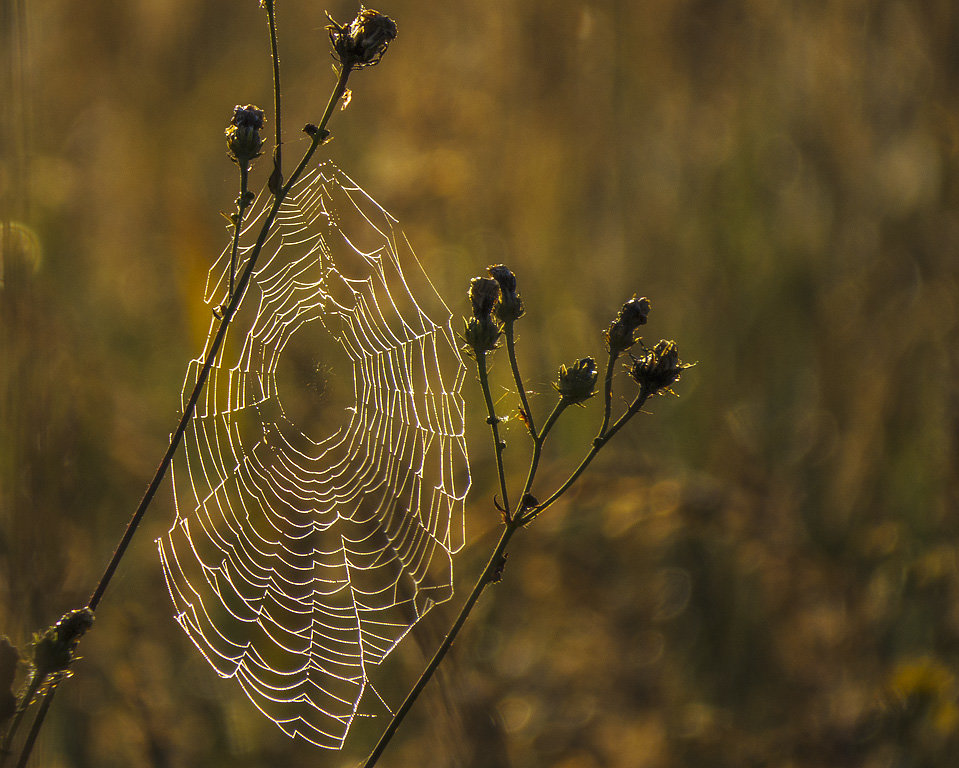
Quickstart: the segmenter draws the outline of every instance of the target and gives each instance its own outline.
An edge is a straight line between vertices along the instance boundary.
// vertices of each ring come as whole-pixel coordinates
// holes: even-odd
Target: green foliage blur
[[[601,331],[634,293],[653,302],[645,339],[672,338],[695,368],[620,434],[571,493],[516,539],[501,584],[487,593],[439,676],[380,764],[438,768],[921,767],[954,765],[959,731],[959,7],[950,2],[693,0],[421,3],[391,0],[400,35],[380,66],[352,78],[353,101],[331,124],[335,140],[322,150],[398,218],[452,311],[465,316],[468,279],[500,261],[514,269],[529,313],[519,324],[519,353],[538,418],[552,407],[557,366],[588,354],[603,359]],[[187,364],[201,349],[211,310],[201,301],[207,268],[229,238],[219,211],[231,211],[238,184],[222,136],[235,104],[258,103],[272,131],[270,62],[265,16],[255,0],[5,1],[0,182],[6,221],[0,295],[0,630],[22,649],[32,633],[86,602],[168,441]],[[382,716],[358,721],[343,753],[326,753],[286,738],[201,659],[174,621],[152,542],[174,519],[168,482],[107,593],[38,745],[35,766],[355,766],[386,723]],[[395,707],[440,639],[496,538],[495,473],[479,388],[469,376],[473,478],[466,547],[456,561],[458,594],[416,629],[375,683]],[[333,83],[323,10],[349,20],[355,4],[278,0],[288,164],[307,146],[299,127],[318,118]],[[566,478],[602,417],[598,397],[558,426],[539,494]],[[528,446],[518,418],[506,425],[507,458],[520,483]],[[505,356],[495,360],[500,411],[516,415]],[[266,154],[251,178],[256,189],[267,181]],[[617,403],[632,394],[621,375]]]

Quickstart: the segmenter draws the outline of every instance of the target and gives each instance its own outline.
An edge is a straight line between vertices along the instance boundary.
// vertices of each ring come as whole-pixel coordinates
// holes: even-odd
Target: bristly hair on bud
[[[499,283],[500,293],[500,298],[495,308],[497,316],[504,323],[513,322],[523,316],[525,309],[521,298],[516,290],[516,277],[504,264],[488,266],[488,274]]]
[[[234,109],[234,113],[228,126],[225,131],[228,151],[228,155],[232,161],[242,168],[248,168],[253,159],[259,156],[264,142],[260,134],[265,122],[263,110],[251,104],[243,106],[237,105]]]
[[[339,24],[327,13],[331,24],[326,27],[332,44],[334,58],[345,68],[360,68],[377,64],[385,53],[388,46],[397,36],[397,27],[394,21],[387,16],[374,10],[361,6],[359,13],[350,24]]]
[[[577,361],[570,366],[562,365],[559,370],[557,382],[554,386],[566,403],[570,405],[581,405],[595,394],[595,389],[598,373],[595,361],[590,356]]]
[[[640,326],[646,324],[651,305],[647,298],[638,298],[634,297],[625,303],[618,313],[615,319],[604,333],[605,338],[609,352],[616,357],[633,346],[637,340],[635,333]]]
[[[669,340],[661,340],[652,348],[646,348],[643,354],[639,357],[633,357],[633,361],[627,368],[629,374],[640,386],[648,397],[662,391],[671,391],[669,387],[680,378],[681,372],[693,365],[681,362],[676,342]]]

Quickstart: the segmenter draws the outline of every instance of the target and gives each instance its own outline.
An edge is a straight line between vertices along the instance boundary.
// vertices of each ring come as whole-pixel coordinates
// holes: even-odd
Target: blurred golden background
[[[331,124],[335,140],[322,150],[395,215],[456,315],[466,314],[467,280],[498,261],[514,268],[529,311],[520,328],[520,355],[539,414],[552,406],[550,384],[560,363],[603,352],[600,331],[634,292],[652,299],[646,339],[675,338],[686,360],[697,362],[668,398],[657,398],[596,462],[578,488],[515,541],[502,584],[487,593],[447,663],[380,763],[384,766],[563,768],[949,766],[959,748],[959,258],[959,9],[952,2],[694,0],[418,3],[396,0],[378,8],[397,20],[399,35],[381,65],[352,78],[353,102]],[[201,302],[206,271],[229,237],[221,217],[236,196],[235,169],[225,157],[223,131],[237,103],[273,104],[265,15],[255,2],[3,0],[2,216],[15,223],[4,242],[0,296],[0,630],[22,648],[33,632],[85,602],[167,444],[187,363],[201,349],[210,309]],[[342,754],[290,741],[255,711],[234,683],[218,680],[174,622],[152,542],[174,519],[167,482],[97,613],[72,679],[60,690],[35,754],[37,766],[354,766],[384,726],[383,718],[359,720]],[[467,382],[474,481],[454,600],[434,610],[375,681],[390,703],[398,702],[441,637],[496,539],[495,479],[479,390],[471,373]],[[333,83],[323,10],[347,21],[357,5],[278,0],[288,165],[307,144],[298,127],[317,120]],[[542,481],[561,482],[596,430],[598,402],[559,428]],[[510,466],[520,475],[529,446],[515,421],[507,432]],[[253,185],[264,184],[269,163],[260,160]],[[501,380],[499,409],[515,407]]]

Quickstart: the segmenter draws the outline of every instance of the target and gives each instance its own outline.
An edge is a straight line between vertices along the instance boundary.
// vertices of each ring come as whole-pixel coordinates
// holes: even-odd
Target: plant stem
[[[496,415],[489,384],[488,370],[486,362],[487,352],[477,352],[476,359],[478,374],[487,408],[488,417],[487,422],[491,427],[501,492],[503,499],[503,506],[502,510],[505,520],[510,520],[511,511],[503,462],[503,452],[505,448],[505,442],[501,441],[498,427],[499,419]]]
[[[605,376],[604,391],[604,418],[598,434],[601,436],[605,435],[611,417],[612,385],[614,366],[618,356],[611,351],[607,360]]]
[[[29,758],[43,722],[48,711],[52,703],[54,695],[58,687],[58,684],[52,686],[46,691],[29,733],[24,743],[16,768],[26,768]]]
[[[275,14],[275,0],[265,0],[264,4],[267,12],[271,47],[271,55],[273,72],[274,98],[275,139],[273,152],[274,170],[270,180],[276,179],[275,189],[272,185],[270,191],[275,191],[282,182],[282,148],[280,66],[278,51]]]
[[[96,610],[143,517],[152,501],[170,465],[194,412],[196,405],[225,336],[229,325],[250,280],[258,258],[283,201],[305,169],[316,150],[328,134],[325,128],[333,113],[335,105],[343,95],[352,67],[343,66],[319,126],[311,136],[311,142],[303,157],[288,180],[274,197],[273,202],[235,290],[229,300],[214,338],[208,350],[192,393],[154,476],[124,532],[86,607],[92,611]],[[22,748],[19,764],[25,765],[48,710],[54,689],[50,690],[36,716],[30,737]]]
[[[249,165],[245,163],[240,166],[241,181],[239,197],[237,199],[237,214],[234,223],[234,230],[231,257],[228,299],[232,299],[234,292],[234,283],[238,253],[239,241],[243,219],[247,206],[247,191],[248,183]]]
[[[514,327],[515,321],[512,320],[505,323],[505,332],[508,355],[516,387],[521,400],[522,407],[526,417],[526,425],[531,435],[535,436],[536,432],[532,413],[519,369],[515,351],[515,340]]]
[[[561,397],[546,421],[542,433],[537,435],[534,430],[532,437],[534,446],[527,478],[521,498],[525,499],[530,492],[532,487],[545,440],[555,423],[568,406],[567,400]]]
[[[269,213],[262,227],[247,264],[224,313],[219,327],[202,366],[195,386],[171,440],[168,448],[151,482],[116,549],[87,606],[95,611],[144,514],[160,485],[191,419],[196,405],[231,320],[238,306],[252,275],[257,259],[283,201],[305,168],[325,134],[325,127],[333,113],[333,106],[342,97],[351,69],[343,67],[319,127],[302,159],[287,182],[275,197]]]
[[[34,670],[17,704],[17,708],[14,717],[6,731],[0,749],[0,766],[5,766],[14,737],[31,703],[43,684],[45,678]]]
[[[387,746],[401,723],[436,670],[442,662],[486,587],[500,580],[507,545],[519,526],[515,521],[508,521],[504,527],[502,534],[486,566],[480,575],[448,633],[432,659],[393,717],[362,768],[372,768]]]
[[[648,397],[648,392],[642,387],[638,395],[626,410],[607,432],[599,434],[593,441],[589,451],[579,465],[565,482],[546,500],[520,519],[520,524],[524,526],[528,524],[566,492],[571,485],[575,482],[603,447],[642,407]]]

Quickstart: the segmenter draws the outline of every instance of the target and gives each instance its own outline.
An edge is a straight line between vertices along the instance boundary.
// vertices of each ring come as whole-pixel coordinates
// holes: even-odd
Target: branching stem
[[[600,451],[612,438],[642,407],[648,397],[648,392],[642,387],[637,396],[627,409],[606,432],[598,434],[592,442],[590,449],[581,462],[566,481],[545,501],[539,504],[521,518],[520,524],[526,526],[561,497],[586,469]]]
[[[540,435],[532,431],[533,449],[530,465],[522,496],[525,499],[530,492],[532,488],[544,444],[547,437],[552,428],[558,419],[568,406],[567,400],[561,397],[548,418]]]

